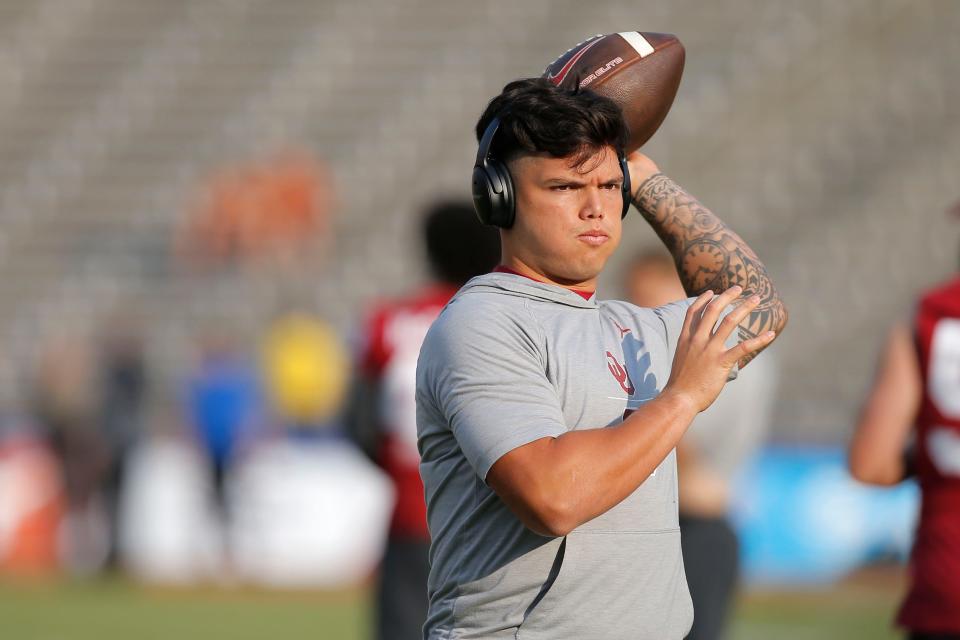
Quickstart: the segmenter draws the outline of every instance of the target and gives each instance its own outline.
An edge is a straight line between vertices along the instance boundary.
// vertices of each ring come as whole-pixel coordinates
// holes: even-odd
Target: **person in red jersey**
[[[852,475],[860,481],[877,485],[894,485],[914,473],[919,481],[922,498],[920,516],[910,563],[910,589],[897,617],[897,624],[908,631],[910,640],[960,640],[960,273],[951,280],[922,294],[911,323],[896,324],[887,337],[876,377],[864,403],[850,447],[848,462]],[[914,446],[907,448],[912,434]]]
[[[416,365],[422,341],[431,324],[458,289],[472,277],[489,272],[499,260],[499,233],[479,222],[470,202],[449,201],[436,203],[425,212],[422,235],[433,280],[411,294],[381,303],[370,314],[365,327],[358,369],[359,374],[352,401],[350,429],[356,441],[391,477],[396,491],[396,500],[378,584],[375,633],[377,638],[395,640],[420,639],[428,605],[427,592],[429,537],[423,488],[419,472],[415,408],[415,381]]]

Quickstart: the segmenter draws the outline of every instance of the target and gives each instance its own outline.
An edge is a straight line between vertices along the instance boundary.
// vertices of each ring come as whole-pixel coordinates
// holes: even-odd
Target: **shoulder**
[[[655,308],[640,307],[625,301],[615,300],[606,300],[599,303],[600,307],[609,315],[615,318],[620,318],[641,324],[665,337],[675,332],[682,325],[686,312],[693,300],[694,299],[683,299]]]
[[[442,341],[450,339],[468,339],[472,340],[499,339],[512,334],[524,335],[537,333],[537,327],[525,298],[480,290],[463,292],[454,297],[442,310],[428,333],[427,341]]]
[[[479,291],[459,295],[446,306],[429,330],[422,345],[417,364],[417,397],[421,403],[428,399],[438,407],[449,404],[451,395],[466,396],[475,388],[478,381],[507,379],[511,373],[543,370],[545,358],[539,331],[532,319],[523,298]]]
[[[455,372],[463,373],[483,368],[496,367],[519,359],[542,361],[542,345],[541,332],[532,317],[523,298],[478,291],[459,294],[445,307],[429,330],[421,348],[418,364],[418,379],[442,379]]]
[[[609,314],[614,315],[636,318],[642,322],[653,324],[661,322],[660,317],[664,310],[677,305],[682,306],[684,311],[689,304],[684,300],[679,301],[657,308],[641,307],[626,301],[620,300],[602,300],[597,304]]]

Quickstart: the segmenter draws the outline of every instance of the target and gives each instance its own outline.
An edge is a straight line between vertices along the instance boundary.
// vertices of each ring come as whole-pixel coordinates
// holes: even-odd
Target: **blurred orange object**
[[[321,237],[325,234],[333,200],[332,180],[326,166],[308,153],[300,151],[288,151],[261,162],[256,162],[225,169],[212,178],[204,190],[199,204],[193,208],[183,241],[192,257],[205,261],[227,261],[235,259],[274,257],[295,252],[309,237]]]
[[[55,457],[43,446],[30,438],[19,438],[0,444],[0,557],[0,572],[22,575],[50,574],[59,568],[58,534],[65,511],[65,497]]]

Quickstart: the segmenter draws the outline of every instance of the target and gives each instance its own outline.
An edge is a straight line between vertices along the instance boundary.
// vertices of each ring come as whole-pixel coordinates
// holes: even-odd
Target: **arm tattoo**
[[[743,288],[742,298],[756,294],[760,296],[760,303],[741,324],[739,330],[741,340],[749,339],[770,330],[780,332],[786,324],[787,312],[761,261],[745,242],[715,215],[668,177],[659,173],[645,180],[634,193],[633,202],[670,251],[674,259],[683,285],[688,295],[696,296],[708,290],[718,293],[736,284]],[[754,356],[749,356],[740,361],[742,367]]]

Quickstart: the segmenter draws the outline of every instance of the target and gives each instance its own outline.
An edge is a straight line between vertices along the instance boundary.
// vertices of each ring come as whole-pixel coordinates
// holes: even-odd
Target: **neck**
[[[528,264],[518,257],[509,255],[504,255],[500,265],[506,269],[512,271],[521,275],[544,283],[562,287],[580,293],[585,291],[592,292],[596,290],[597,277],[584,281],[573,281],[564,279],[549,275],[542,270]]]

